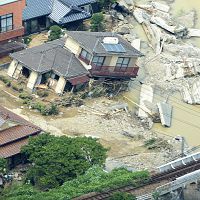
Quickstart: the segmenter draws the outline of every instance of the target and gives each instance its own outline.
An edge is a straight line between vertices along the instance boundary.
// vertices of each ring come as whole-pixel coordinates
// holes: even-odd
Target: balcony
[[[92,76],[101,77],[124,78],[132,78],[136,77],[139,69],[140,68],[136,65],[132,67],[122,68],[121,68],[114,66],[98,66],[92,65],[92,70],[91,68],[90,72]]]
[[[20,26],[22,27],[13,27],[13,29],[5,32],[0,32],[0,42],[3,41],[9,40],[10,39],[19,37],[24,35],[24,27]]]

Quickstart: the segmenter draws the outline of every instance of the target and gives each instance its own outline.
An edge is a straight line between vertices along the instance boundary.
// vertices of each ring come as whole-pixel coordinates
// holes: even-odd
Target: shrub
[[[96,32],[103,31],[104,31],[104,17],[102,13],[97,13],[93,14],[93,15],[91,19],[91,27],[90,27],[92,32],[98,31]]]
[[[46,97],[50,94],[48,93],[50,92],[42,90],[38,90],[37,93],[38,96],[42,97]]]
[[[101,9],[108,9],[110,6],[112,4],[117,1],[115,0],[98,0],[99,5]]]
[[[44,115],[48,116],[49,115],[57,115],[59,112],[58,108],[56,104],[51,103],[51,104],[46,106],[41,110],[41,114]]]
[[[27,46],[32,40],[32,38],[27,36],[25,37],[24,38],[24,42]]]
[[[19,94],[19,98],[23,99],[24,100],[32,100],[33,98],[31,95],[25,92]]]
[[[5,76],[1,75],[0,76],[0,80],[4,82],[6,85],[6,86],[10,87],[11,85],[11,80]]]
[[[48,38],[49,41],[55,40],[60,38],[62,33],[62,32],[61,28],[57,25],[54,25],[50,27],[50,34]]]
[[[23,90],[23,87],[17,84],[12,84],[11,86],[13,90],[20,92],[24,91]]]

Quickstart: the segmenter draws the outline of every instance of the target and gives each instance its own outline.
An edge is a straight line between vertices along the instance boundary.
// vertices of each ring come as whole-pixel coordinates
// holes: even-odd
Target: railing
[[[120,68],[115,66],[98,66],[92,65],[92,69],[90,71],[91,74],[95,76],[105,76],[122,77],[136,77],[139,69],[139,67],[135,65],[136,66],[124,68]]]

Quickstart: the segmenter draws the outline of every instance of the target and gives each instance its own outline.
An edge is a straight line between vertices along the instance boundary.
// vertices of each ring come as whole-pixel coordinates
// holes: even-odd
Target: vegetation
[[[57,187],[67,181],[77,177],[77,176],[85,173],[92,166],[97,164],[103,166],[104,162],[105,162],[107,149],[106,149],[95,139],[83,137],[71,138],[64,136],[60,137],[56,137],[52,135],[46,133],[30,139],[29,144],[23,147],[22,151],[28,158],[28,160],[34,164],[29,170],[27,174],[27,179],[29,179],[33,185],[35,185],[41,189],[45,190]]]
[[[152,138],[150,139],[145,141],[144,146],[148,148],[149,150],[154,149],[171,149],[172,147],[167,141],[161,138]]]
[[[45,200],[69,200],[75,197],[94,191],[101,191],[107,188],[115,188],[119,186],[126,185],[130,183],[137,184],[141,183],[148,179],[149,174],[145,171],[137,172],[131,172],[126,170],[122,168],[116,169],[109,173],[106,172],[101,168],[97,166],[94,166],[88,170],[85,174],[78,177],[70,181],[65,182],[63,185],[57,188],[50,190],[46,192],[42,192],[38,190],[30,185],[16,186],[16,185],[10,188],[5,189],[2,194],[2,200],[36,200],[40,199]]]
[[[60,38],[62,34],[62,30],[58,25],[54,25],[50,27],[50,34],[48,38],[49,41],[52,41]]]
[[[105,22],[104,17],[102,13],[96,13],[92,15],[91,22],[91,27],[90,27],[92,32],[97,32],[104,31],[104,26],[105,28],[104,24]]]
[[[4,174],[7,168],[7,163],[6,159],[2,158],[0,158],[0,174]]]
[[[28,45],[29,45],[32,40],[32,38],[28,36],[27,36],[23,38],[25,44]]]
[[[19,98],[23,99],[23,100],[27,99],[28,100],[32,100],[33,98],[29,93],[25,92],[19,94]]]
[[[11,85],[11,80],[5,76],[1,75],[0,76],[0,80],[6,84],[6,86],[10,87]]]
[[[136,200],[136,196],[133,195],[125,192],[117,192],[113,194],[112,197],[109,198],[109,200]]]
[[[98,0],[99,5],[101,9],[109,9],[110,5],[111,5],[117,1],[115,0]]]
[[[43,97],[47,97],[49,94],[49,92],[45,90],[39,90],[36,92],[38,96]]]

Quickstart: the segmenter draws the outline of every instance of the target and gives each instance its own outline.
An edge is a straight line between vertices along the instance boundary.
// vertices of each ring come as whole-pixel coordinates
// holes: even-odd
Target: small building
[[[14,53],[10,55],[13,59],[8,69],[8,75],[14,79],[18,79],[22,76],[28,77],[27,87],[32,90],[40,85],[48,82],[50,87],[54,89],[56,93],[61,94],[66,91],[76,88],[89,81],[89,77],[97,79],[109,79],[128,80],[137,76],[139,68],[136,64],[138,57],[142,56],[142,53],[135,49],[130,44],[115,33],[103,32],[84,32],[68,31],[65,37],[61,39],[46,43],[42,45]]]
[[[65,26],[66,24],[83,21],[84,20],[90,18],[93,11],[92,10],[92,5],[97,1],[95,0],[26,0],[26,7],[23,12],[23,21],[25,29],[25,33],[28,34],[44,30],[48,27],[53,24],[57,24],[61,26]]]
[[[1,57],[8,54],[8,53],[23,49],[25,47],[21,43],[14,41],[9,42],[9,44],[6,42],[9,40],[15,40],[20,37],[24,35],[24,28],[22,24],[22,14],[23,10],[25,7],[25,0],[1,0],[0,3],[0,57]]]
[[[20,150],[24,145],[28,144],[28,140],[30,136],[33,137],[41,133],[42,130],[38,127],[27,121],[21,117],[1,106],[0,107],[0,157],[8,160],[9,166],[11,168],[19,164],[23,161],[23,156],[20,152]]]

